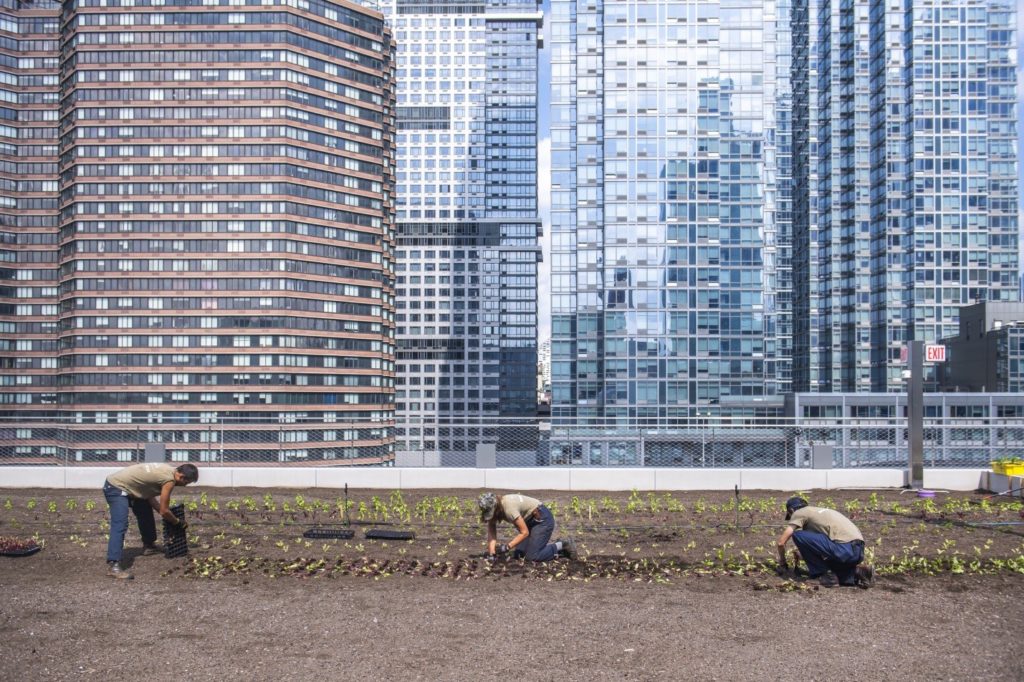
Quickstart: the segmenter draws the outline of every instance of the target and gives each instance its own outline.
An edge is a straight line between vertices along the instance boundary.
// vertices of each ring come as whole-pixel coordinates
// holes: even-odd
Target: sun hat
[[[478,504],[481,514],[481,522],[489,521],[493,517],[497,504],[497,499],[493,492],[482,493],[478,500]]]

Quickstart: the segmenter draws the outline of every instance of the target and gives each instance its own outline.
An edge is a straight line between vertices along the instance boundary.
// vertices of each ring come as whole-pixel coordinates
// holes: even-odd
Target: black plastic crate
[[[183,529],[164,520],[163,525],[163,535],[165,546],[165,554],[166,558],[174,558],[186,556],[188,552],[187,529]],[[184,504],[178,504],[170,507],[170,511],[181,521],[185,521],[184,508]]]

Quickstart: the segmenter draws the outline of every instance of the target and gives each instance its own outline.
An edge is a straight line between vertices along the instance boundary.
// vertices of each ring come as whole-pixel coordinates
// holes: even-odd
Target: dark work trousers
[[[863,542],[859,541],[840,543],[832,540],[825,534],[801,530],[796,530],[793,534],[793,540],[808,567],[808,574],[812,577],[819,577],[829,570],[834,573],[840,584],[850,586],[855,585],[855,568],[863,559]]]
[[[554,530],[554,519],[549,509],[544,504],[538,507],[540,519],[535,518],[532,514],[524,520],[529,531],[529,535],[525,543],[525,559],[533,561],[547,561],[553,559],[557,553],[556,546],[549,542]]]
[[[147,545],[155,543],[157,535],[153,509],[149,501],[128,496],[124,490],[105,482],[103,491],[110,510],[110,528],[107,552],[107,561],[121,561],[125,537],[128,525],[128,516],[129,508],[135,514],[143,543]]]

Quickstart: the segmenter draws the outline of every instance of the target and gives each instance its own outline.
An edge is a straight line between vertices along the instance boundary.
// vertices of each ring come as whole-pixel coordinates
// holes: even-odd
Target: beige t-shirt
[[[863,536],[855,524],[841,513],[831,509],[806,506],[793,512],[788,524],[798,530],[803,530],[825,534],[833,541],[844,543],[856,540],[863,541]]]
[[[501,511],[501,515],[508,523],[514,523],[515,519],[520,517],[527,518],[541,503],[537,499],[519,494],[510,494],[502,496],[499,508]]]
[[[106,480],[111,484],[127,492],[130,496],[142,499],[149,499],[159,495],[164,484],[174,480],[175,467],[164,463],[143,463],[126,467],[110,475]]]

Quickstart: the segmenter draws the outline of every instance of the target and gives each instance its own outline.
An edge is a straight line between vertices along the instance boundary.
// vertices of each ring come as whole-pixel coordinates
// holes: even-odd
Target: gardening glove
[[[175,528],[176,528],[181,531],[185,531],[188,527],[188,523],[186,521],[179,519],[177,524],[175,524]]]
[[[497,545],[496,549],[496,553],[501,555],[506,554],[510,551],[509,545],[504,543]]]
[[[787,565],[779,563],[776,568],[776,574],[781,577],[792,577],[794,571]]]

